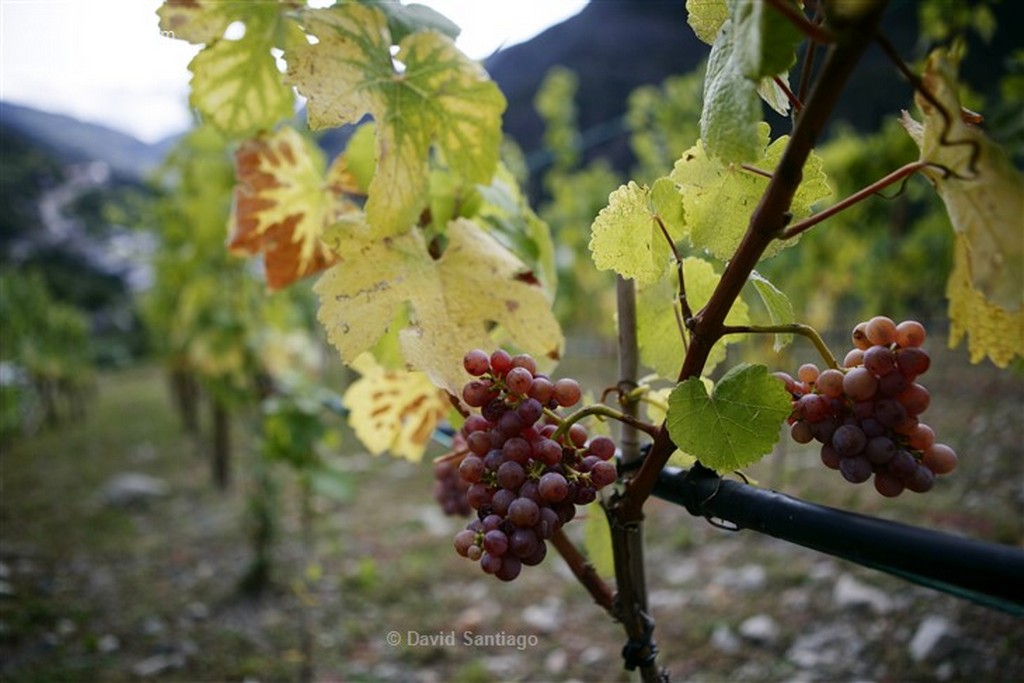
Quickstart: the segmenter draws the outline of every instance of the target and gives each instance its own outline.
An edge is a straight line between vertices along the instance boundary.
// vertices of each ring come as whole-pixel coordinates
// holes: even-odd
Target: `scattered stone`
[[[209,608],[204,603],[196,601],[197,602],[191,602],[186,608],[186,614],[188,618],[194,621],[203,621],[209,618]]]
[[[105,483],[101,492],[101,497],[106,504],[112,507],[128,507],[147,503],[153,499],[166,496],[170,489],[164,480],[141,473],[126,472],[114,476]]]
[[[56,629],[59,636],[64,637],[71,635],[77,630],[75,623],[70,619],[66,618],[62,618],[58,621]]]
[[[13,598],[16,594],[12,584],[8,581],[4,580],[0,580],[0,598]]]
[[[544,633],[550,633],[556,631],[561,625],[565,610],[563,602],[559,598],[549,595],[540,605],[531,605],[524,609],[521,616],[524,622]]]
[[[951,651],[956,642],[957,632],[955,625],[945,617],[937,615],[929,615],[921,621],[909,645],[909,652],[914,661],[919,662],[941,658]]]
[[[663,577],[667,583],[674,585],[678,585],[686,583],[695,578],[699,572],[698,564],[696,560],[688,560],[673,564],[665,570]]]
[[[728,626],[724,624],[719,624],[713,631],[710,639],[711,645],[720,651],[726,654],[734,654],[738,652],[742,649],[742,642]]]
[[[816,626],[812,632],[798,636],[786,653],[786,658],[802,669],[833,669],[841,664],[856,661],[865,646],[865,641],[853,626],[843,623]]]
[[[555,675],[560,674],[565,671],[568,664],[568,653],[563,648],[557,648],[551,651],[545,659],[544,666],[546,672]]]
[[[767,581],[767,573],[763,565],[749,564],[735,569],[729,568],[720,570],[716,577],[715,582],[724,587],[739,591],[755,591],[763,588]]]
[[[446,516],[437,504],[432,504],[418,507],[409,515],[421,523],[427,533],[435,537],[448,537],[454,535],[456,526],[453,518]]]
[[[176,666],[180,657],[170,654],[159,654],[138,662],[131,669],[133,675],[140,678],[147,678],[156,676]]]
[[[606,654],[603,648],[595,645],[591,645],[586,648],[580,653],[579,658],[580,663],[586,666],[598,664],[606,659]]]
[[[97,647],[100,653],[106,654],[110,654],[119,650],[121,645],[118,636],[111,634],[105,634],[98,640]]]
[[[889,612],[894,608],[893,600],[883,591],[860,582],[849,574],[842,574],[837,581],[833,593],[833,600],[838,607],[846,609],[867,607],[877,613],[882,614]]]
[[[166,630],[166,625],[164,621],[158,617],[152,616],[146,618],[142,624],[141,631],[148,636],[157,636],[163,634]]]
[[[11,571],[7,564],[3,562],[0,562],[0,580],[8,581],[11,577]]]
[[[775,643],[779,637],[780,629],[776,621],[766,614],[758,614],[743,621],[738,628],[739,634],[744,638],[758,644],[769,645]]]
[[[649,596],[649,601],[651,605],[657,608],[666,610],[677,609],[686,605],[689,601],[687,592],[679,590],[659,589],[651,592]]]

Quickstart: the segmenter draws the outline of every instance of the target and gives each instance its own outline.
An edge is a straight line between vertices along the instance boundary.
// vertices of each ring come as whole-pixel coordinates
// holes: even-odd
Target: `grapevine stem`
[[[840,369],[840,365],[818,332],[811,326],[797,323],[765,326],[723,326],[723,334],[756,333],[781,334],[795,334],[806,337],[813,343],[819,354],[828,366],[835,369]]]
[[[813,227],[819,223],[861,201],[885,188],[907,177],[929,165],[926,161],[916,161],[907,164],[844,199],[830,207],[790,226],[780,234],[779,239],[786,240],[794,237]]]
[[[658,433],[658,427],[604,404],[593,404],[582,408],[563,418],[559,418],[560,424],[551,437],[553,440],[557,440],[565,434],[572,425],[584,418],[591,416],[599,416],[614,419],[626,425],[640,430],[652,437]],[[545,410],[545,415],[550,411]],[[550,414],[558,416],[552,412]]]
[[[885,0],[867,4],[852,16],[844,18],[834,31],[814,30],[810,35],[820,42],[831,43],[823,65],[802,110],[796,118],[791,137],[766,189],[752,215],[746,232],[707,303],[694,319],[690,341],[679,376],[679,381],[699,376],[715,343],[722,336],[725,318],[767,246],[784,232],[789,219],[789,208],[802,179],[804,165],[835,106],[849,77],[865,51],[877,34],[879,22],[887,4]],[[642,506],[674,449],[674,445],[663,422],[648,454],[636,475],[628,480],[621,505],[617,511],[621,520],[642,519]],[[773,6],[786,13],[783,0],[771,0]]]
[[[784,79],[774,75],[773,80],[786,96],[794,110],[797,114],[803,108],[803,104],[792,91]]]
[[[575,576],[591,595],[597,604],[612,614],[613,602],[613,595],[609,586],[597,573],[594,567],[560,528],[549,538],[552,544],[563,558]]]
[[[772,173],[770,172],[747,163],[744,163],[740,165],[742,169],[756,175],[771,179]]]
[[[684,326],[688,326],[693,317],[686,295],[685,283],[683,269],[683,260],[671,236],[659,215],[654,217],[672,252],[677,265],[677,271],[679,287],[679,300],[682,311],[683,321]],[[682,342],[686,343],[685,335]]]

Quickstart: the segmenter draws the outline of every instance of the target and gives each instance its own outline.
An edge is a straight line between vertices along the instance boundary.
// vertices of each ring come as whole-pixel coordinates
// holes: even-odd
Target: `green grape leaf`
[[[796,61],[795,47],[803,40],[803,34],[781,13],[762,0],[730,2],[730,14],[735,26],[735,56],[743,73],[747,78],[757,81],[787,72]],[[794,9],[798,9],[794,2]]]
[[[354,178],[357,188],[364,194],[368,193],[375,172],[374,126],[372,122],[368,122],[358,127],[347,142],[344,155],[346,169]]]
[[[554,296],[558,281],[554,243],[548,224],[534,213],[510,170],[504,164],[500,164],[490,185],[478,185],[477,190],[482,200],[478,215],[482,219],[509,242],[512,251],[522,258],[539,280],[546,290]]]
[[[674,268],[666,271],[662,278],[653,284],[639,287],[637,293],[637,334],[641,361],[664,378],[675,379],[678,375],[685,352],[678,297],[678,277]],[[698,310],[707,302],[721,278],[707,261],[694,257],[686,257],[683,264],[687,298],[692,311]],[[705,373],[710,373],[726,356],[725,345],[741,340],[742,335],[729,335],[722,338],[711,350],[705,368]],[[724,320],[727,325],[746,325],[750,323],[748,305],[738,298]]]
[[[780,425],[791,413],[791,398],[782,383],[768,373],[767,368],[760,365],[740,364],[733,368],[718,381],[710,395],[700,378],[690,378],[677,385],[670,395],[667,422],[668,432],[677,447],[696,456],[702,464],[723,474],[753,464],[769,453],[779,437]]]
[[[679,185],[691,241],[694,247],[706,249],[720,259],[729,260],[746,232],[752,214],[767,186],[769,179],[708,156],[702,143],[698,143],[686,151],[676,163],[670,177]],[[809,216],[813,205],[831,195],[820,157],[813,153],[808,157],[803,170],[803,181],[796,191],[790,208],[794,221]],[[762,170],[771,172],[778,164],[789,138],[784,135],[769,145],[769,125],[761,122],[758,127],[757,157],[753,164]],[[785,241],[776,240],[769,245],[761,258],[767,258],[796,243],[797,238]]]
[[[925,87],[933,94],[941,109],[919,95],[914,99],[925,118],[922,125],[903,112],[903,125],[921,149],[921,159],[937,165],[922,170],[944,202],[955,233],[954,262],[947,285],[951,325],[949,343],[954,346],[967,336],[971,361],[977,363],[987,356],[998,366],[1005,367],[1017,356],[1024,356],[1024,237],[1024,178],[1003,153],[981,130],[965,123],[960,115],[956,66],[941,49],[928,56],[923,79]]]
[[[722,26],[729,17],[729,7],[726,0],[686,0],[687,21],[699,39],[705,43],[710,45],[714,44],[716,38]]]
[[[653,283],[662,275],[671,257],[671,248],[658,222],[659,218],[675,242],[683,235],[683,208],[681,200],[673,182],[667,178],[660,178],[650,189],[632,182],[619,188],[610,194],[608,204],[598,215],[592,225],[589,247],[596,267],[600,270],[612,270],[624,277],[634,279],[639,283]]]
[[[781,90],[771,79],[776,76],[784,78],[796,59],[795,49],[804,36],[783,15],[762,0],[746,1],[731,0],[728,4],[729,16],[715,35],[706,75],[701,122],[701,138],[709,153],[727,162],[740,163],[754,160],[759,152],[757,127],[762,116],[759,96],[781,114],[788,112],[789,104]]]
[[[591,510],[585,520],[583,532],[583,545],[588,560],[599,576],[611,580],[615,575],[615,570],[610,527],[606,515],[603,510]]]
[[[758,148],[758,123],[761,119],[761,106],[756,82],[745,75],[741,61],[735,57],[735,34],[733,22],[729,19],[722,27],[712,47],[707,66],[703,97],[704,105],[700,122],[701,138],[709,153],[725,162],[737,163],[751,161],[756,157]]]
[[[222,13],[232,9],[245,24],[245,35],[236,41],[217,37],[195,56],[188,67],[192,73],[190,103],[213,126],[229,136],[244,137],[261,130],[269,130],[280,121],[293,116],[294,96],[291,89],[284,84],[282,75],[270,50],[275,44],[280,23],[292,21],[278,17],[276,4],[250,3],[242,13],[237,5],[229,5]]]
[[[496,167],[501,137],[501,115],[506,105],[504,97],[479,64],[468,59],[444,36],[435,32],[412,33],[401,40],[397,54],[391,55],[392,40],[384,14],[374,7],[351,3],[327,9],[310,10],[302,13],[304,26],[320,40],[316,44],[298,47],[286,52],[289,79],[308,100],[309,124],[314,129],[358,122],[368,113],[376,121],[377,168],[370,186],[366,208],[367,222],[378,236],[396,235],[409,230],[429,201],[428,183],[431,146],[436,145],[444,165],[464,183],[489,183]]]
[[[399,313],[409,307],[409,325],[400,332],[400,345],[408,368],[425,372],[435,384],[458,396],[467,377],[460,361],[467,349],[492,345],[488,330],[496,324],[523,350],[537,357],[559,358],[563,341],[559,325],[552,312],[550,296],[536,283],[523,263],[473,222],[460,218],[447,225],[448,244],[440,258],[433,258],[419,230],[381,240],[371,235],[332,229],[325,238],[341,261],[323,275],[314,288],[322,300],[318,317],[345,362],[350,363],[361,353],[376,344]]]
[[[777,288],[766,278],[756,271],[752,271],[748,279],[753,285],[768,312],[773,325],[791,324],[795,322],[795,316],[791,302],[786,295]],[[777,352],[791,343],[793,338],[793,334],[775,334],[773,348]]]
[[[443,34],[454,41],[459,35],[461,31],[457,25],[441,13],[423,4],[413,3],[406,5],[396,0],[375,0],[374,5],[384,12],[388,19],[388,28],[394,41],[399,42],[406,36],[415,32],[433,30]]]

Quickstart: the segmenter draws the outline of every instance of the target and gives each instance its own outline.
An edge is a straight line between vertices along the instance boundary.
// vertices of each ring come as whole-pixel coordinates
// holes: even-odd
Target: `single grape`
[[[543,407],[537,399],[532,398],[528,398],[520,404],[516,410],[517,414],[524,425],[532,426],[538,421],[543,414]]]
[[[587,443],[588,435],[586,428],[581,423],[574,423],[569,429],[567,433],[568,437],[568,443],[577,448],[581,448]]]
[[[907,320],[899,323],[896,327],[896,342],[900,347],[907,348],[914,348],[922,346],[926,337],[926,330],[922,324],[913,320]]]
[[[455,535],[454,542],[454,546],[457,553],[464,557],[468,557],[468,552],[470,547],[475,546],[476,542],[476,533],[468,529],[459,532]]]
[[[887,317],[883,316],[875,316],[868,321],[864,329],[865,334],[870,342],[875,345],[882,345],[887,346],[896,341],[896,325],[894,321]]]
[[[790,433],[794,441],[801,444],[805,444],[811,442],[815,438],[811,424],[805,421],[801,420],[796,422],[792,425]]]
[[[489,514],[482,519],[481,522],[484,533],[501,528],[504,521],[503,516],[493,513]]]
[[[494,529],[484,533],[483,543],[483,547],[487,553],[497,556],[503,555],[507,551],[509,543],[508,537],[502,530]]]
[[[471,375],[479,377],[487,373],[490,369],[490,358],[485,351],[478,349],[474,349],[466,353],[463,360],[464,369]]]
[[[480,431],[488,432],[493,425],[480,415],[474,414],[467,417],[463,427],[463,432],[467,435]]]
[[[783,382],[788,392],[792,395],[797,395],[803,393],[800,386],[792,376],[784,372],[774,372],[773,376]]]
[[[815,384],[820,392],[825,396],[829,398],[835,398],[840,397],[843,393],[843,382],[844,374],[840,371],[830,368],[820,373]]]
[[[922,464],[937,475],[948,474],[956,469],[958,462],[958,458],[954,450],[946,444],[939,443],[935,443],[925,450],[922,455]]]
[[[864,451],[865,456],[872,464],[884,464],[891,460],[897,451],[896,443],[891,439],[885,436],[876,436],[873,438],[869,439]]]
[[[526,557],[532,555],[536,550],[537,546],[540,541],[535,533],[532,529],[518,528],[513,531],[509,537],[509,546],[513,555],[520,558]]]
[[[534,446],[534,451],[535,457],[544,463],[549,466],[554,466],[561,462],[563,453],[562,446],[555,441],[547,438],[544,438]]]
[[[490,505],[493,513],[502,517],[506,516],[510,504],[518,497],[516,493],[507,489],[502,488],[495,492],[492,497]]]
[[[505,489],[517,491],[526,479],[526,473],[522,466],[517,462],[507,461],[500,466],[497,472],[497,479],[498,485]]]
[[[820,457],[823,464],[830,469],[837,470],[842,459],[840,455],[830,445],[826,444],[822,446]]]
[[[532,373],[527,369],[523,367],[512,367],[507,374],[505,378],[505,382],[510,392],[522,396],[527,395],[534,381]]]
[[[859,425],[869,440],[879,436],[883,436],[887,434],[885,426],[881,424],[878,420],[872,417],[861,419]]]
[[[559,406],[566,407],[570,407],[576,404],[581,399],[581,390],[579,384],[573,379],[564,378],[556,381],[554,385],[553,397]]]
[[[527,479],[519,489],[518,494],[520,498],[527,499],[539,505],[542,501],[539,491],[539,485],[537,480]]]
[[[927,352],[920,348],[912,347],[897,350],[896,355],[896,362],[900,373],[912,380],[918,376],[925,373],[930,367],[930,358]]]
[[[824,418],[828,415],[830,406],[828,400],[817,394],[809,393],[801,397],[797,402],[797,410],[804,420],[813,423],[818,421]]]
[[[846,458],[855,456],[863,451],[867,442],[867,438],[864,433],[858,426],[852,425],[842,425],[833,434],[831,443],[836,452],[842,457]]]
[[[807,363],[800,366],[798,370],[798,377],[800,381],[809,384],[816,381],[820,373],[819,369],[814,363]]]
[[[873,344],[868,339],[866,332],[867,322],[861,322],[856,325],[852,331],[851,336],[851,340],[855,348],[863,350],[868,348]]]
[[[521,558],[521,564],[528,566],[535,566],[540,564],[545,557],[547,552],[546,545],[542,539],[538,544],[534,553],[529,556]]]
[[[502,557],[486,553],[484,553],[480,559],[480,565],[484,572],[490,574],[495,574],[502,568]]]
[[[482,407],[495,398],[495,394],[489,381],[473,380],[464,386],[462,393],[464,401],[471,407]]]
[[[471,485],[467,491],[466,496],[467,501],[473,509],[479,510],[491,502],[492,493],[487,486],[481,483],[476,483]]]
[[[520,559],[511,555],[506,555],[501,558],[501,565],[493,574],[502,581],[509,582],[515,579],[520,574],[522,565]]]
[[[481,547],[477,545],[471,545],[467,550],[466,557],[473,561],[477,561],[481,559],[483,555],[483,551]]]
[[[581,505],[586,505],[592,502],[596,499],[596,488],[589,486],[582,486],[576,491],[575,503]]]
[[[834,417],[830,417],[810,425],[814,439],[824,444],[830,444],[834,433],[841,423]]]
[[[864,351],[863,360],[864,367],[877,377],[882,377],[892,372],[895,368],[895,359],[893,351],[888,346],[874,345]]]
[[[497,423],[500,418],[506,413],[508,409],[503,400],[499,398],[494,398],[481,407],[481,415],[488,421],[492,423]]]
[[[520,491],[520,497],[513,501],[508,510],[507,518],[511,523],[517,527],[524,528],[532,527],[537,524],[540,518],[540,509],[536,502],[528,498],[523,497]]]
[[[843,382],[844,391],[849,397],[855,401],[864,401],[873,397],[878,387],[878,380],[866,369],[862,367],[851,369],[845,376]]]
[[[514,437],[507,440],[502,447],[501,454],[505,460],[514,462],[524,466],[527,463],[532,453],[532,448],[529,442],[521,437]]]
[[[554,393],[554,385],[549,379],[540,377],[535,377],[528,393],[529,397],[535,399],[540,402],[542,406],[546,406],[552,401]]]
[[[913,432],[908,435],[908,445],[915,450],[925,451],[935,443],[935,433],[928,425],[919,423]]]
[[[486,469],[483,460],[479,457],[473,455],[469,455],[463,459],[459,467],[459,475],[463,480],[472,484],[479,482],[482,478]]]
[[[871,463],[867,459],[862,456],[842,458],[839,464],[839,470],[844,479],[852,483],[862,483],[868,480],[871,476],[873,471]]]
[[[498,375],[504,376],[512,367],[512,359],[509,353],[502,349],[498,349],[490,356],[490,365],[493,372]]]
[[[876,402],[875,407],[875,416],[878,421],[884,425],[891,428],[901,423],[907,415],[905,407],[897,400],[893,398],[885,398]]]
[[[884,471],[875,472],[874,485],[877,492],[886,497],[895,497],[900,495],[903,491],[905,487],[901,480]]]
[[[926,466],[922,465],[918,465],[914,473],[904,481],[906,488],[917,493],[925,493],[933,488],[935,480],[935,474]]]
[[[466,439],[466,445],[471,452],[479,456],[485,455],[491,449],[491,441],[489,433],[484,431],[476,431],[469,434]]]
[[[615,454],[616,448],[615,443],[611,438],[603,436],[596,436],[588,443],[588,451],[602,460],[610,460]]]
[[[555,472],[547,472],[540,477],[538,484],[538,489],[541,499],[546,502],[558,502],[566,498],[568,491],[568,482],[562,474]]]
[[[913,475],[917,467],[917,461],[911,453],[905,450],[899,450],[887,464],[887,471],[893,476],[903,481]]]
[[[843,367],[847,368],[851,368],[859,366],[863,364],[864,351],[858,347],[849,351],[844,358]]]
[[[916,416],[924,412],[928,407],[930,403],[930,395],[926,388],[919,384],[913,383],[896,397],[899,402],[904,406],[908,415]]]
[[[606,461],[600,460],[595,463],[590,471],[591,479],[595,487],[599,489],[609,485],[616,481],[617,477],[617,469],[613,463]]]
[[[532,378],[537,372],[537,367],[535,359],[528,354],[520,354],[512,357],[512,367],[520,367],[528,370]]]
[[[901,373],[897,371],[888,373],[879,380],[879,393],[885,396],[895,396],[906,390],[907,387],[911,385],[911,380]]]

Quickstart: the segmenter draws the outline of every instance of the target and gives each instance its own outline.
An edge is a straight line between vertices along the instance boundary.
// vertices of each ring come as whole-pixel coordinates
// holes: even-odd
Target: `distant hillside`
[[[51,113],[7,102],[0,102],[0,124],[8,131],[30,139],[48,149],[65,162],[72,163],[91,161],[102,161],[108,164],[115,174],[126,179],[137,180],[156,167],[162,159],[168,147],[168,143],[153,145],[141,141],[129,135],[101,125],[84,122],[69,116]]]

